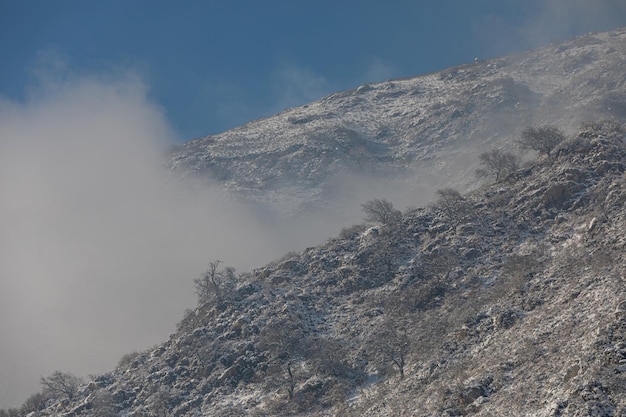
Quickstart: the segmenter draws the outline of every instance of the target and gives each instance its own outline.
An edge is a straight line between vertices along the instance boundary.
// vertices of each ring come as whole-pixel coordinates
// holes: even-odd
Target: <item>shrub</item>
[[[382,372],[388,365],[392,365],[398,371],[400,378],[403,378],[407,361],[407,357],[411,349],[411,340],[407,332],[407,326],[399,320],[395,320],[392,318],[387,318],[370,336],[367,342],[368,349],[372,358],[380,366]]]
[[[348,377],[355,373],[347,360],[349,352],[347,348],[341,340],[330,338],[316,338],[308,343],[307,349],[309,350],[308,355],[313,360],[313,367],[316,372],[324,376],[343,377]]]
[[[451,226],[453,230],[466,219],[470,212],[469,202],[457,191],[451,188],[437,190],[437,193],[439,197],[434,207],[443,215]]]
[[[503,151],[499,149],[496,149],[483,153],[479,156],[480,164],[480,168],[476,170],[476,173],[479,178],[483,178],[494,177],[496,182],[516,171],[519,166],[519,161],[517,157],[511,153]]]
[[[199,304],[203,304],[210,301],[216,303],[219,307],[226,300],[232,291],[236,280],[234,267],[225,267],[220,272],[219,267],[220,261],[214,261],[209,264],[207,271],[203,273],[201,277],[194,280],[196,291],[198,298]]]
[[[595,121],[586,121],[581,124],[581,130],[584,131],[596,134],[617,135],[622,135],[624,132],[624,126],[616,121],[608,119],[603,119]]]
[[[557,128],[554,126],[549,125],[535,128],[533,127],[526,128],[522,133],[521,137],[518,141],[518,145],[523,149],[536,151],[551,158],[551,151],[565,139],[565,135]]]
[[[82,378],[76,376],[72,374],[56,371],[48,377],[42,377],[40,382],[43,389],[43,394],[48,396],[50,398],[55,398],[59,399],[66,398],[70,400],[74,399],[78,393],[79,387],[83,382]]]
[[[352,240],[359,236],[366,228],[364,225],[354,225],[352,226],[346,227],[342,228],[342,229],[339,234],[339,238],[347,240]]]
[[[140,354],[139,352],[135,351],[130,353],[125,354],[119,359],[117,367],[120,368],[124,368],[129,366]]]
[[[394,209],[394,208],[392,203],[385,199],[375,199],[362,204],[362,210],[365,215],[364,221],[369,222],[376,222],[384,224],[388,224],[396,222],[401,219],[401,211]]]
[[[451,249],[443,248],[434,252],[423,255],[420,262],[416,267],[415,273],[419,278],[426,280],[433,279],[446,283],[451,273],[459,264],[459,254]]]
[[[44,409],[46,402],[49,398],[42,393],[35,393],[28,398],[22,405],[21,410],[22,415],[27,415],[30,413],[39,411]]]

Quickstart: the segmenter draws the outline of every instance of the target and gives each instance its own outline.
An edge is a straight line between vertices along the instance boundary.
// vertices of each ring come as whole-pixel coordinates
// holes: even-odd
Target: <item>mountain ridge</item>
[[[626,111],[622,96],[626,85],[619,75],[626,70],[625,29],[611,32],[581,36],[559,45],[553,45],[527,52],[464,65],[421,76],[363,85],[355,89],[331,94],[314,103],[286,110],[274,116],[254,121],[235,129],[182,144],[172,155],[170,168],[181,175],[210,178],[234,194],[250,201],[268,206],[282,215],[296,213],[311,205],[325,205],[332,196],[336,178],[349,175],[385,177],[395,182],[406,182],[418,189],[424,185],[414,178],[430,177],[429,193],[446,183],[466,190],[476,186],[471,170],[479,153],[487,148],[509,146],[510,138],[500,133],[521,130],[520,126],[550,123],[559,126],[575,126],[580,120],[592,119],[598,115],[621,117]]]

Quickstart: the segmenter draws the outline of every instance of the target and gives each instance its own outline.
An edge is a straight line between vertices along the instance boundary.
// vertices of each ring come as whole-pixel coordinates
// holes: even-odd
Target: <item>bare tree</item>
[[[401,379],[404,377],[405,368],[407,361],[407,355],[409,354],[411,345],[407,329],[397,318],[390,318],[385,320],[379,328],[373,332],[369,340],[370,350],[375,360],[382,364],[390,364],[398,370]]]
[[[522,133],[521,137],[518,141],[519,146],[523,149],[534,150],[542,154],[551,159],[552,155],[551,154],[555,147],[565,139],[565,135],[557,127],[548,125],[536,128],[532,127],[526,128]]]
[[[454,230],[466,219],[470,212],[468,201],[457,191],[451,188],[437,190],[437,193],[439,197],[434,207],[439,210],[450,224]]]
[[[213,300],[217,305],[222,304],[233,287],[236,279],[235,273],[235,269],[231,267],[225,267],[220,272],[219,267],[221,261],[217,260],[209,263],[208,270],[204,272],[201,277],[194,280],[197,295],[200,305]]]
[[[374,199],[362,204],[362,210],[365,215],[364,220],[367,222],[378,222],[386,225],[387,224],[393,223],[401,219],[401,211],[394,209],[393,204],[389,201],[385,199]]]
[[[11,408],[9,409],[0,409],[0,417],[22,417],[23,413],[19,410],[15,408]]]
[[[311,340],[306,347],[308,351],[307,354],[312,360],[316,372],[325,375],[331,375],[337,377],[342,377],[350,373],[352,369],[347,360],[348,356],[348,350],[342,340],[328,337],[322,337]]]
[[[267,350],[273,362],[281,368],[281,375],[276,377],[270,377],[268,382],[275,383],[286,388],[289,400],[293,399],[294,393],[298,379],[296,363],[302,356],[306,348],[305,343],[305,336],[301,320],[294,317],[283,317],[268,324],[261,334],[261,347]]]
[[[459,264],[459,254],[452,250],[447,248],[443,248],[431,253],[423,255],[420,263],[416,268],[416,274],[423,279],[435,279],[446,283],[451,273]]]
[[[482,153],[479,157],[481,167],[475,171],[478,177],[483,178],[494,177],[496,182],[497,182],[506,176],[516,171],[519,166],[519,160],[514,154],[498,149],[494,149],[490,151]]]
[[[27,415],[30,413],[39,411],[45,408],[46,401],[49,399],[47,396],[40,392],[32,395],[23,403],[20,410],[22,415]]]
[[[43,394],[48,396],[51,398],[66,398],[70,400],[74,399],[78,393],[79,387],[83,382],[82,378],[76,376],[72,374],[56,371],[53,374],[47,377],[42,377],[40,381],[43,389]]]

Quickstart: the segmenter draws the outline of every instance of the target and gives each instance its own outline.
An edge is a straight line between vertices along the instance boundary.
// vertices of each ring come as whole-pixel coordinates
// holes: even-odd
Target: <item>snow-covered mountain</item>
[[[269,118],[254,121],[224,133],[190,141],[175,151],[171,160],[171,168],[181,175],[196,175],[214,180],[233,193],[282,213],[294,213],[313,205],[326,205],[345,189],[340,185],[345,178],[374,178],[378,181],[390,180],[399,188],[401,184],[428,192],[447,184],[465,190],[476,184],[473,173],[479,153],[494,147],[507,147],[523,128],[532,125],[551,124],[570,130],[584,120],[594,119],[596,115],[622,117],[626,112],[626,29],[606,33],[590,34],[532,51],[485,61],[478,59],[473,63],[418,77],[364,85],[353,90],[336,93],[308,105],[287,110]]]
[[[626,208],[626,29],[590,35],[522,54],[474,63],[415,78],[368,85],[216,135],[191,141],[173,152],[170,167],[175,174],[216,182],[235,196],[283,214],[299,213],[337,199],[345,178],[432,190],[453,186],[434,194],[433,204],[401,211],[387,205],[367,222],[338,231],[326,242],[239,275],[216,262],[197,282],[200,303],[184,316],[168,340],[145,351],[126,354],[115,369],[83,383],[62,372],[44,380],[53,384],[29,398],[21,410],[0,411],[0,416],[310,416],[452,416],[468,415],[609,416],[626,415]],[[474,174],[480,153],[499,148],[514,151],[513,141],[526,127],[545,124],[560,126],[567,136],[548,156],[528,155],[525,164],[498,182],[479,185]]]

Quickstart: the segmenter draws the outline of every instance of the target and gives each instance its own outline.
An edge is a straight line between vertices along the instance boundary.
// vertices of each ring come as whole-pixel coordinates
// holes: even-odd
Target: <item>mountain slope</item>
[[[170,167],[181,175],[196,175],[216,181],[231,192],[284,214],[292,214],[312,206],[327,205],[338,195],[349,191],[349,187],[337,189],[338,178],[350,175],[392,179],[397,187],[403,181],[420,190],[428,192],[446,184],[465,190],[476,184],[472,172],[478,153],[493,147],[509,146],[510,139],[526,126],[548,123],[570,127],[597,115],[619,117],[626,115],[626,81],[622,76],[626,71],[626,28],[612,32],[584,35],[565,43],[515,55],[470,64],[414,78],[360,86],[354,90],[332,94],[306,106],[287,110],[275,116],[251,122],[239,128],[186,143],[173,153]]]
[[[186,315],[168,341],[148,351],[126,357],[115,371],[95,377],[72,401],[52,401],[36,415],[97,416],[104,409],[123,415],[228,416],[306,415],[311,416],[488,415],[612,416],[626,413],[626,256],[626,139],[623,126],[612,122],[589,123],[555,150],[551,159],[539,159],[500,181],[463,196],[453,193],[450,200],[440,199],[437,204],[400,213],[389,207],[386,222],[345,228],[338,237],[239,277],[215,267],[219,291],[210,292],[199,306]]]
[[[284,415],[331,416],[466,415],[613,416],[626,414],[626,267],[626,147],[623,100],[624,30],[581,37],[565,44],[417,78],[367,86],[212,137],[193,141],[179,149],[172,159],[173,172],[216,179],[235,194],[291,213],[324,201],[332,194],[334,176],[347,172],[405,181],[427,169],[441,183],[462,187],[473,185],[476,154],[493,148],[508,147],[523,127],[536,122],[556,122],[569,131],[568,138],[548,156],[531,161],[498,183],[482,186],[464,195],[445,189],[434,204],[401,212],[387,206],[377,221],[346,228],[333,239],[242,275],[217,265],[198,281],[202,296],[198,306],[188,312],[167,341],[148,350],[124,356],[115,370],[95,377],[68,398],[61,394],[34,398],[32,416],[261,416]],[[606,120],[581,125],[580,121],[602,112]]]

